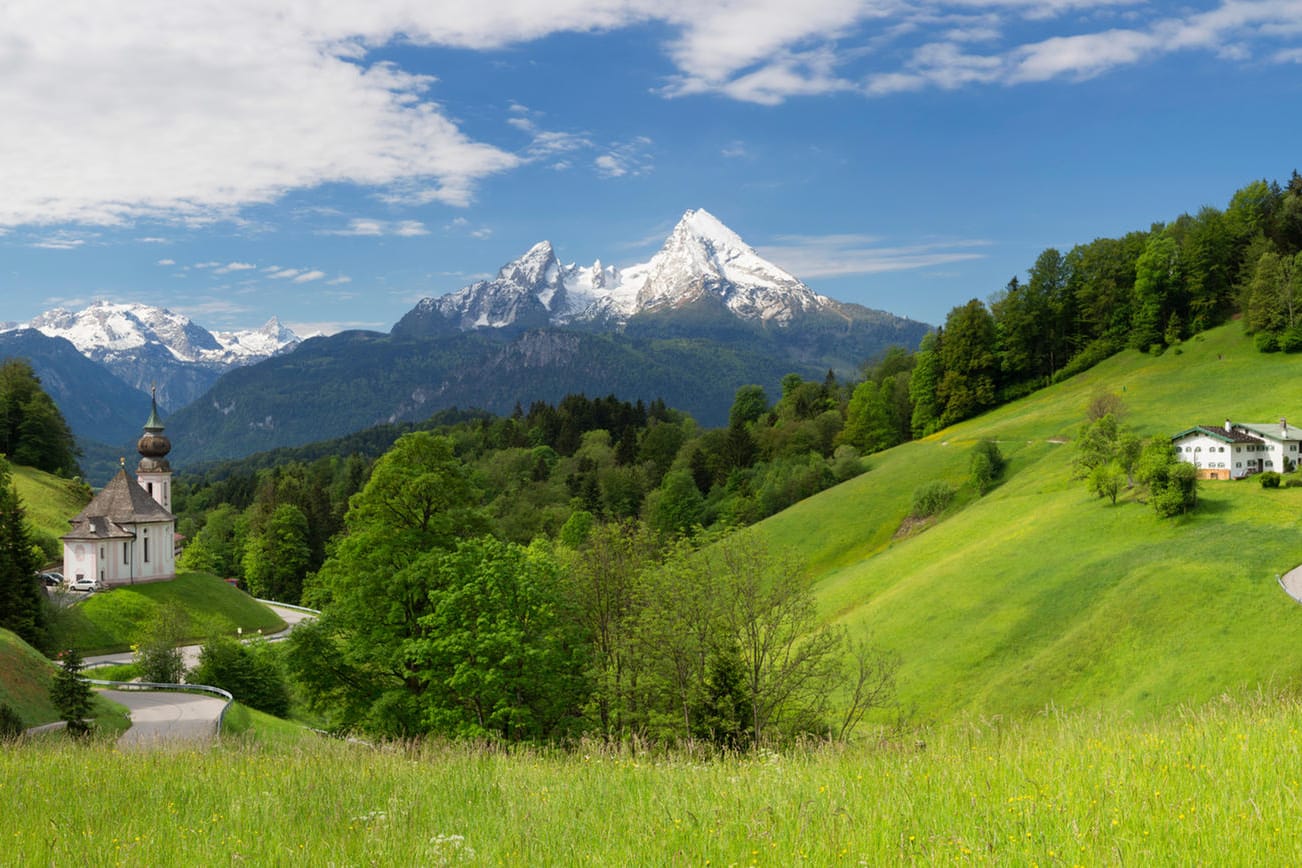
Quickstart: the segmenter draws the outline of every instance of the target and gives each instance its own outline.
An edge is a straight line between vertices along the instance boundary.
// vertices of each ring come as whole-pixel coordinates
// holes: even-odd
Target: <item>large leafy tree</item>
[[[440,581],[427,562],[432,553],[452,550],[460,539],[482,535],[488,528],[467,468],[455,455],[452,440],[423,431],[405,435],[377,462],[366,486],[353,498],[345,520],[345,534],[334,544],[334,551],[304,591],[304,602],[322,609],[322,616],[312,628],[293,632],[289,664],[315,704],[332,715],[340,727],[356,726],[391,735],[409,735],[425,727],[416,697],[424,689],[422,681],[412,673],[406,642],[422,633],[420,619],[433,611],[431,595]]]
[[[975,299],[951,310],[947,318],[940,354],[944,372],[936,388],[936,396],[943,409],[939,420],[942,427],[972,416],[996,404],[999,371],[995,320],[981,301]]]
[[[586,694],[580,633],[561,615],[561,578],[554,560],[539,547],[526,548],[484,537],[459,543],[453,551],[433,551],[412,566],[429,578],[431,611],[419,618],[417,633],[405,641],[402,649],[409,676],[413,680],[422,725],[432,731],[455,736],[495,735],[512,740],[544,738],[563,734],[578,723]]]
[[[242,561],[245,580],[251,593],[260,597],[295,604],[301,599],[303,578],[309,567],[311,555],[308,520],[300,508],[290,503],[283,503],[277,507],[260,532],[250,537],[245,544]]]

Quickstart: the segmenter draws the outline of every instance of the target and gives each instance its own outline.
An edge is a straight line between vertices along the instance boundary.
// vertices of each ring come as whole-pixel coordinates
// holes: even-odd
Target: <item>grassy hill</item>
[[[8,630],[0,629],[0,687],[0,702],[7,704],[17,712],[27,726],[59,720],[59,713],[49,698],[48,693],[54,674],[54,665],[39,652],[24,642],[15,634]]]
[[[249,634],[261,630],[267,634],[283,629],[285,624],[275,613],[248,595],[215,576],[199,573],[185,573],[170,581],[119,587],[107,592],[96,593],[64,613],[61,627],[65,635],[74,637],[78,649],[85,655],[128,651],[143,626],[148,623],[159,609],[170,602],[178,604],[189,618],[188,639],[198,642],[214,632],[234,632],[237,627]]]
[[[1302,630],[1302,609],[1277,586],[1276,575],[1302,563],[1302,489],[1263,490],[1255,481],[1202,484],[1198,511],[1182,519],[1158,520],[1149,506],[1128,499],[1113,506],[1091,496],[1071,477],[1071,443],[1092,394],[1105,389],[1121,394],[1129,409],[1128,422],[1146,436],[1224,420],[1272,422],[1290,414],[1302,419],[1302,357],[1258,354],[1234,323],[1157,358],[1128,351],[1082,375],[991,413],[872,457],[871,472],[792,508],[760,525],[773,547],[792,549],[811,566],[826,615],[900,652],[900,699],[922,721],[972,715],[1029,714],[1051,707],[1148,715],[1184,702],[1197,702],[1244,685],[1292,685],[1302,674],[1302,655],[1293,650]],[[895,539],[917,486],[933,478],[963,484],[971,445],[982,438],[995,438],[1011,461],[1003,484],[921,532]]]
[[[29,523],[35,528],[57,538],[69,531],[68,520],[79,512],[89,502],[89,498],[80,485],[33,468],[11,465],[12,479],[24,506]]]

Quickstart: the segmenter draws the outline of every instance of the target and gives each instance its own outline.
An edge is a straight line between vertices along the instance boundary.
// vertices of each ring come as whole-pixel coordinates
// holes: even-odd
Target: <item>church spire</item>
[[[155,432],[161,432],[164,427],[158,414],[156,396],[156,384],[151,384],[151,410],[150,415],[144,426],[144,431]]]
[[[171,442],[163,433],[164,427],[158,413],[156,397],[156,387],[151,387],[151,410],[150,415],[144,426],[144,432],[137,442],[138,451],[141,456],[137,471],[139,473],[170,473],[171,469],[166,457],[171,449]]]

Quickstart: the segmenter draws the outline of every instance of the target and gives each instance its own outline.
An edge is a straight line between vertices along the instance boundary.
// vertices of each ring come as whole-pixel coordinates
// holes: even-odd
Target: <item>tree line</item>
[[[457,459],[454,441],[446,436],[420,432],[405,435],[375,465],[366,485],[350,502],[344,526],[321,569],[307,579],[303,599],[323,614],[295,630],[288,641],[287,666],[301,693],[331,727],[402,738],[429,734],[539,741],[593,734],[609,739],[698,740],[738,748],[804,733],[845,735],[870,707],[884,703],[893,685],[894,659],[872,648],[852,648],[845,633],[820,621],[807,577],[750,537],[666,538],[645,524],[614,522],[571,528],[561,541],[540,537],[525,545],[492,535],[492,519],[477,497],[473,467]]]

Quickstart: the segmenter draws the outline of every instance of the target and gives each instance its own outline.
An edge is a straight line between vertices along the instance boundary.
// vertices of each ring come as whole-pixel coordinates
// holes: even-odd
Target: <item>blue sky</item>
[[[386,330],[420,298],[456,290],[548,238],[565,261],[627,265],[650,257],[685,209],[703,207],[820,293],[935,323],[968,298],[986,298],[1030,266],[1039,252],[1144,228],[1206,205],[1223,207],[1236,189],[1258,178],[1285,180],[1302,161],[1302,0],[1168,4],[1016,0],[1000,3],[741,0],[704,5],[686,0],[447,0],[427,4],[248,0],[64,4],[16,0],[0,9],[0,320],[21,322],[57,305],[75,310],[97,299],[165,305],[214,330],[257,326],[274,314],[301,333],[359,327]]]

